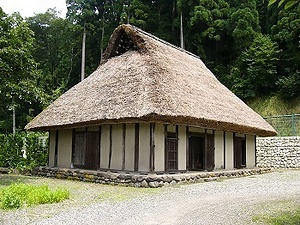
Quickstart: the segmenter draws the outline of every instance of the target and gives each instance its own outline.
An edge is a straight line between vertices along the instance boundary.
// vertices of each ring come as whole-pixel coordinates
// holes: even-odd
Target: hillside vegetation
[[[258,97],[257,98],[250,100],[246,101],[246,105],[247,103],[251,108],[262,116],[264,117],[271,116],[283,115],[292,114],[300,114],[300,97],[292,99],[293,100],[286,100],[277,95],[272,96]]]

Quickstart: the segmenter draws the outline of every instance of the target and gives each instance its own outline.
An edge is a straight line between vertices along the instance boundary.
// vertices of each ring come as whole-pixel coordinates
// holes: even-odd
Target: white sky
[[[44,13],[50,8],[55,8],[55,6],[58,11],[61,11],[61,17],[65,17],[67,9],[66,6],[65,0],[0,0],[0,6],[3,10],[5,13],[10,14],[14,12],[18,12],[20,13],[22,17],[27,17],[34,16],[34,13]]]

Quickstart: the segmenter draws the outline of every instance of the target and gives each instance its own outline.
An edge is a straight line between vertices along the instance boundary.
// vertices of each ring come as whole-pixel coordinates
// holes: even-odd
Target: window
[[[168,132],[166,138],[166,166],[165,170],[168,171],[176,171],[178,168],[178,141],[177,134],[175,133]]]

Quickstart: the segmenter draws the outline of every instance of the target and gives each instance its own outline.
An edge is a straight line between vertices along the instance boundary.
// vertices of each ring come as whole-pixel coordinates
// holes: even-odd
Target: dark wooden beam
[[[123,124],[122,131],[122,170],[125,170],[125,161],[126,149],[125,145],[126,147],[126,124]]]
[[[205,143],[204,158],[204,169],[206,170],[208,166],[207,167],[208,155],[208,140],[207,129],[205,129]]]
[[[169,170],[168,165],[168,150],[167,152],[168,147],[167,145],[168,143],[167,138],[168,130],[167,126],[169,125],[165,124],[164,127],[165,143],[165,171],[167,174]]]
[[[189,150],[189,126],[186,126],[186,168],[187,170],[191,169],[189,167],[190,159],[188,158],[190,157],[189,153],[190,155]]]
[[[58,144],[59,132],[60,131],[56,130],[55,139],[55,147],[54,162],[54,166],[57,167],[58,159]]]
[[[223,169],[227,168],[226,167],[226,133],[227,132],[223,131],[223,160],[224,168]]]
[[[254,146],[255,150],[254,148],[255,152],[255,165],[254,165],[256,168],[257,164],[257,148],[256,150],[257,146],[257,142],[256,144],[257,138],[256,134],[255,136],[254,134]]]
[[[111,165],[112,151],[112,125],[110,125],[109,138],[109,158],[108,169],[110,169]]]
[[[71,166],[69,167],[74,168],[74,162],[75,148],[75,129],[72,129],[72,147],[71,162]]]
[[[135,148],[134,146],[135,150],[134,148],[135,153],[133,154],[135,154],[134,161],[134,171],[138,172],[137,171],[139,170],[139,130],[140,128],[138,123],[136,123],[135,126]]]
[[[150,123],[150,153],[149,160],[150,172],[153,173],[155,169],[155,155],[154,157],[155,151],[155,144],[154,135],[155,127],[155,123]]]
[[[102,130],[102,126],[99,126],[99,162],[98,169],[101,168],[101,142]]]

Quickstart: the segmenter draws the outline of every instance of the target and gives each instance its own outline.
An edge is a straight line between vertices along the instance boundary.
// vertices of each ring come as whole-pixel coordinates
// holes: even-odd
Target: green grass
[[[48,186],[46,185],[37,186],[28,184],[18,183],[14,183],[0,190],[0,209],[13,209],[20,208],[25,205],[28,206],[41,204],[52,203],[57,203],[69,198],[70,194],[68,190],[60,188],[56,190],[50,190]]]
[[[253,221],[259,224],[274,225],[299,225],[300,223],[300,203],[298,202],[294,202],[292,199],[288,201],[272,202],[262,206],[264,213],[260,213],[252,218]]]
[[[264,117],[269,116],[283,115],[288,114],[292,114],[299,113],[300,109],[300,97],[292,100],[285,100],[281,98],[278,96],[266,96],[264,97],[258,97],[254,99],[250,100],[246,102],[251,108],[262,116]]]

